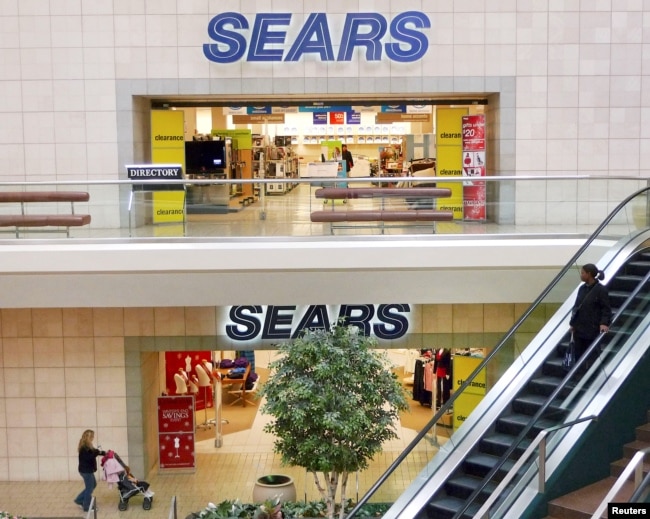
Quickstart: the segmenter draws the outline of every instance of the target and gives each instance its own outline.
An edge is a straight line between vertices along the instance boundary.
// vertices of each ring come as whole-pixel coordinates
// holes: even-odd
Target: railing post
[[[538,449],[539,467],[539,492],[544,494],[545,490],[546,470],[546,442],[547,432],[542,430],[542,435]]]
[[[176,496],[172,496],[171,501],[170,511],[168,517],[168,519],[177,519],[177,500]]]

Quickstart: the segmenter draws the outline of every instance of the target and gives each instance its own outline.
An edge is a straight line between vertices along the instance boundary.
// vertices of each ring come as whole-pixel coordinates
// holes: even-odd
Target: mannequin
[[[436,378],[436,409],[445,404],[450,397],[451,383],[451,350],[446,348],[440,348],[435,352],[434,365],[434,371]]]

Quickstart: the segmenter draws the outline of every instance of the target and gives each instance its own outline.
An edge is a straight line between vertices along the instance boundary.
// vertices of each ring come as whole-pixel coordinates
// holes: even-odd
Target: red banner
[[[161,470],[182,469],[196,469],[195,450],[195,419],[192,396],[165,396],[158,398],[158,419],[159,465]]]
[[[486,183],[475,179],[486,176],[485,155],[485,115],[477,115],[463,116],[462,121],[463,177],[469,177],[463,183],[463,212],[465,220],[481,221],[486,219]]]

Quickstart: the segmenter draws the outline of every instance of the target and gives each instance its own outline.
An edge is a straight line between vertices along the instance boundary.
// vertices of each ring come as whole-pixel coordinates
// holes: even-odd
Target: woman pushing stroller
[[[97,485],[95,475],[97,468],[97,456],[105,455],[105,452],[95,447],[93,443],[95,432],[89,429],[84,431],[78,445],[78,470],[84,482],[84,488],[73,501],[78,505],[82,507],[85,513],[89,510],[93,492]]]

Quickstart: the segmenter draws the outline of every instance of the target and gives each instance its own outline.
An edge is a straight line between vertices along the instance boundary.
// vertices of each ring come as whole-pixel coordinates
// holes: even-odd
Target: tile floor
[[[138,496],[131,498],[127,512],[118,510],[119,495],[116,488],[109,488],[104,481],[99,480],[95,494],[98,506],[97,517],[103,519],[145,519],[172,518],[172,499],[176,498],[176,517],[183,519],[192,512],[200,511],[210,502],[239,499],[245,502],[251,501],[254,482],[260,476],[273,473],[280,473],[293,476],[299,499],[316,500],[320,498],[311,476],[307,479],[304,469],[281,466],[279,456],[272,452],[273,437],[262,430],[268,416],[258,413],[250,430],[224,435],[223,447],[214,448],[214,440],[204,440],[196,444],[197,466],[194,474],[159,474],[154,471],[146,477],[156,495],[150,511],[142,510],[142,499]],[[31,518],[66,518],[87,516],[72,500],[82,488],[81,479],[70,482],[0,482],[0,509]],[[354,499],[363,495],[415,436],[416,432],[397,423],[399,438],[386,445],[383,452],[374,459],[368,469],[359,474],[358,483],[351,477],[347,495]],[[390,479],[376,497],[376,501],[394,500],[405,488],[436,451],[435,447],[424,445],[403,465],[399,473]],[[443,444],[445,439],[441,434],[438,440]]]

